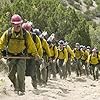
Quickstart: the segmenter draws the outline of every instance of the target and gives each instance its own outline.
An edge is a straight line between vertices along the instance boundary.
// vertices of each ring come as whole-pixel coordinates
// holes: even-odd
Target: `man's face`
[[[20,32],[21,28],[21,24],[12,24],[14,28],[15,33],[16,32]]]
[[[97,55],[96,51],[94,51],[92,52],[93,56],[96,56]]]
[[[90,51],[90,49],[87,49],[87,51]]]
[[[63,49],[63,44],[60,44],[60,49]]]
[[[81,48],[79,47],[81,46],[76,46],[77,49]]]
[[[87,49],[86,48],[82,48],[83,51]]]

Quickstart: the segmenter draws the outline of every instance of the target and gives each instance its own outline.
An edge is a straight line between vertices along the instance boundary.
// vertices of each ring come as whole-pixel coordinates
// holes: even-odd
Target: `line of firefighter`
[[[31,56],[35,58],[33,59],[8,59],[8,62],[9,72],[8,76],[12,83],[13,83],[15,91],[17,91],[18,94],[23,95],[25,91],[25,73],[27,77],[28,76],[31,76],[33,88],[37,89],[37,84],[44,86],[47,84],[48,79],[52,78],[51,77],[51,74],[53,74],[53,79],[56,79],[56,75],[58,72],[61,79],[66,79],[68,74],[69,76],[71,75],[71,71],[75,71],[77,76],[81,76],[82,74],[89,75],[93,75],[94,80],[98,79],[100,54],[96,48],[93,48],[92,51],[88,45],[87,48],[84,46],[82,46],[78,43],[75,44],[75,48],[72,50],[68,43],[61,40],[58,42],[58,46],[57,47],[54,41],[54,34],[52,34],[46,41],[46,39],[42,32],[38,29],[33,29],[32,24],[33,23],[27,22],[23,23],[23,21],[21,17],[17,14],[16,14],[12,16],[11,20],[12,26],[13,24],[12,28],[9,29],[1,36],[0,41],[0,51],[1,55],[0,56],[2,55],[2,50],[3,52],[6,46],[6,56]],[[25,33],[27,35],[22,35]],[[17,72],[17,78],[16,75],[15,75]],[[17,35],[15,34],[18,33]],[[19,32],[18,30],[19,28]],[[83,68],[84,66],[84,70]]]
[[[45,63],[44,66],[48,69],[45,70],[48,70],[48,74],[47,71],[45,71],[48,75],[45,74],[44,77],[45,75],[45,84],[46,84],[48,79],[47,79],[48,77],[51,78],[51,74],[53,74],[53,78],[56,79],[56,78],[57,70],[59,74],[61,79],[66,79],[68,74],[70,77],[71,73],[71,64],[70,64],[72,60],[74,66],[73,66],[72,70],[75,70],[76,71],[76,75],[79,76],[80,76],[84,73],[85,75],[89,76],[89,74],[93,75],[94,80],[98,79],[99,68],[99,64],[100,56],[98,51],[97,48],[95,48],[91,49],[90,46],[85,46],[81,45],[78,43],[75,44],[75,48],[72,50],[70,46],[69,46],[67,42],[65,42],[62,40],[61,39],[58,43],[58,46],[55,46],[57,45],[53,42],[54,36],[54,34],[52,34],[47,40],[47,45],[49,45],[48,49],[45,48],[47,47],[46,44],[44,49],[43,45],[44,46],[42,42],[42,44],[43,52],[45,51],[46,53],[43,53],[43,55],[43,56],[47,54],[50,59],[49,60],[49,61],[46,60],[44,56],[43,59],[45,59]],[[41,42],[41,38],[45,38],[44,37],[41,32],[40,34],[40,32],[39,29],[34,29],[33,35],[34,33],[37,34],[39,37]],[[51,57],[50,54],[48,54],[49,51],[51,53]],[[48,61],[49,63],[50,64],[46,64]],[[26,27],[27,25],[29,23],[26,23]],[[40,71],[39,74],[40,76]],[[39,78],[40,79],[41,75]],[[40,68],[39,66],[38,68]],[[39,72],[39,69],[38,70]],[[41,85],[41,82],[40,83]]]

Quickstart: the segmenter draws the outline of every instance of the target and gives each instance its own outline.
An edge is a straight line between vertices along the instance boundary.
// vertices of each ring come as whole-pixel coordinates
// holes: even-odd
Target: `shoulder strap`
[[[26,34],[27,34],[26,30],[23,29],[22,31],[23,33],[23,37],[26,42]]]
[[[32,38],[35,43],[36,43],[36,35],[34,34],[32,34]]]
[[[40,39],[42,44],[43,39],[41,38]]]
[[[60,52],[63,52],[64,55],[64,47],[63,50]],[[58,55],[60,51],[58,48]]]
[[[97,58],[99,58],[99,52],[97,52]]]
[[[97,52],[97,57],[100,64],[99,56],[99,52]]]
[[[8,39],[7,46],[9,43],[10,38],[11,40],[12,32],[12,28],[9,28],[8,31]]]
[[[64,52],[65,46],[62,51],[64,55]]]
[[[55,44],[53,47],[53,51],[55,48]]]
[[[54,48],[55,50],[55,45],[53,45],[54,56],[55,58],[55,51]]]
[[[100,64],[99,56],[99,52],[97,52],[97,57]]]
[[[91,57],[92,55],[90,53],[90,58],[89,63],[91,61]]]
[[[26,37],[27,31],[23,29],[22,28],[23,36],[23,37],[25,41],[25,45],[26,49],[24,51],[26,55],[27,53],[27,47],[28,49]]]
[[[74,48],[74,53],[76,53],[76,48]]]
[[[58,58],[59,56],[59,52],[60,52],[58,48]]]
[[[8,47],[9,41],[12,35],[12,28],[9,28],[8,31],[7,38],[8,38],[6,46],[7,46],[5,50],[4,51],[3,56],[9,55],[8,54]]]

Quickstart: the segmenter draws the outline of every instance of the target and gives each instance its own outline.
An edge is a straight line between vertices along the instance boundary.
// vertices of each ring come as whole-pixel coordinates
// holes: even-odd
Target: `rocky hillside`
[[[72,7],[73,8],[78,12],[82,13],[87,19],[87,20],[91,20],[97,23],[98,25],[100,22],[100,9],[99,11],[100,7],[100,1],[98,0],[62,0],[62,2],[68,6]]]

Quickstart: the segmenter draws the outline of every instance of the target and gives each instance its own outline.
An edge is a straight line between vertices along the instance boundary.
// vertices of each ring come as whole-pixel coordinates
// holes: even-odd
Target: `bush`
[[[74,0],[67,0],[70,5],[73,5],[74,4]]]
[[[79,22],[80,23],[78,23],[76,28],[72,30],[74,31],[71,32],[71,34],[66,35],[65,39],[68,41],[69,41],[69,42],[73,47],[75,43],[78,42],[81,44],[86,45],[91,45],[91,41],[89,35],[89,26],[87,22],[82,18],[81,17]]]
[[[98,5],[96,9],[96,17],[100,17],[100,5]]]
[[[100,5],[100,0],[95,0],[97,5]]]
[[[42,31],[46,31],[49,33],[47,34],[55,33],[57,35],[58,39],[65,38],[65,35],[72,35],[72,37],[75,37],[82,43],[90,43],[90,40],[88,38],[87,41],[83,34],[89,38],[88,31],[89,31],[88,27],[86,23],[82,18],[83,18],[81,14],[79,16],[78,14],[74,9],[65,7],[60,0],[14,0],[14,2],[10,5],[6,4],[0,11],[0,33],[2,34],[4,30],[9,29],[7,28],[11,25],[8,22],[10,21],[10,17],[15,13],[17,13],[23,17],[23,19],[27,19],[28,21],[32,21],[35,27],[41,29]],[[75,41],[76,42],[75,38],[73,38],[73,40],[69,38],[66,38],[71,42]],[[68,0],[70,1],[72,0]],[[87,42],[88,40],[89,42]]]
[[[77,2],[80,4],[81,4],[81,1],[79,0],[74,0]]]
[[[84,12],[84,17],[85,17],[87,21],[91,21],[96,15],[96,11],[94,9],[93,11],[87,10],[88,11]]]
[[[89,31],[90,37],[92,41],[91,42],[91,46],[93,47],[97,47],[100,51],[100,25],[97,26],[96,29],[92,28],[94,27],[90,25],[89,29],[91,29]]]
[[[75,9],[80,10],[81,10],[81,8],[80,4],[75,4],[73,5]]]
[[[92,6],[93,4],[92,0],[83,0],[84,3],[89,6]]]

